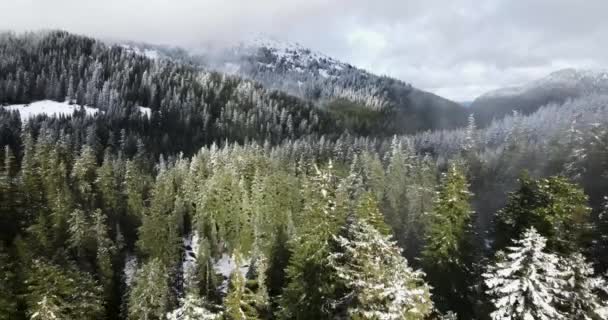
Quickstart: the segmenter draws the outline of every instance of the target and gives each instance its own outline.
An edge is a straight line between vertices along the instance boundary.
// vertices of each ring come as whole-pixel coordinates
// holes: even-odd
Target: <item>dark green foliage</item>
[[[554,250],[563,253],[570,253],[585,247],[590,235],[590,219],[589,215],[591,210],[587,205],[587,197],[581,189],[562,177],[552,177],[544,179],[534,179],[524,174],[519,180],[520,186],[518,190],[510,194],[506,206],[496,215],[496,248],[504,248],[511,239],[517,238],[524,230],[530,227],[535,227],[541,235],[547,238],[547,246],[550,250]]]
[[[68,268],[62,267],[40,260],[34,260],[30,266],[25,284],[26,292],[24,297],[27,307],[27,313],[30,318],[37,318],[33,315],[39,314],[42,319],[53,319],[48,315],[53,314],[59,319],[99,319],[103,314],[104,303],[102,296],[102,288],[86,273]]]
[[[18,270],[15,269],[16,265],[11,259],[12,258],[5,249],[3,245],[0,244],[0,320],[9,320],[17,318],[18,310],[16,290],[17,286],[16,279]]]
[[[275,233],[275,240],[270,253],[266,279],[268,291],[273,307],[276,308],[278,304],[278,300],[286,283],[286,275],[285,270],[287,267],[291,256],[291,252],[288,247],[288,236],[284,227],[279,227]]]
[[[472,272],[470,255],[472,255],[471,222],[472,211],[469,202],[472,195],[469,190],[469,185],[462,170],[454,164],[451,164],[443,179],[436,197],[432,213],[426,231],[426,243],[422,253],[423,265],[428,275],[428,280],[433,288],[432,293],[436,296],[437,308],[443,312],[450,310],[467,317],[471,312],[468,300],[470,294],[468,281],[474,276]]]

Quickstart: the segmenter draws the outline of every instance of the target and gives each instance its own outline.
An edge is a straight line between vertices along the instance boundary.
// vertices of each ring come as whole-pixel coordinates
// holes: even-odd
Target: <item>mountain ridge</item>
[[[383,120],[382,127],[390,127],[393,133],[411,133],[422,130],[455,128],[465,125],[468,112],[458,103],[414,87],[404,81],[386,76],[377,75],[317,51],[309,49],[298,43],[274,39],[267,37],[256,37],[219,50],[182,50],[175,48],[155,47],[161,52],[161,56],[187,61],[204,69],[237,76],[255,81],[267,88],[284,92],[313,102],[322,108],[330,106],[337,100],[347,100],[359,107],[365,107],[387,115]],[[150,56],[150,51],[145,47],[140,45],[139,51]]]
[[[500,118],[514,111],[529,114],[537,110],[542,106],[553,103],[560,104],[567,100],[594,94],[608,94],[608,71],[599,69],[582,69],[566,68],[551,73],[544,77],[522,85],[502,88],[485,93],[474,100],[470,108],[481,125],[487,125],[493,118]]]

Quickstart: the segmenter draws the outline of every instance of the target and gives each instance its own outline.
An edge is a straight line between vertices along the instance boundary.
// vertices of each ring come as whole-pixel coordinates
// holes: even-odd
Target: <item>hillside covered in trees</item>
[[[173,59],[152,59],[129,49],[62,32],[0,35],[0,164],[0,319],[522,319],[608,319],[608,96],[588,95],[566,103],[546,106],[530,114],[513,114],[479,129],[473,115],[464,126],[393,135],[375,130],[381,125],[370,105],[352,106],[352,100],[335,100],[335,107],[322,106],[307,98],[264,88],[263,84],[201,69],[199,65]],[[20,117],[28,104],[49,100],[74,109],[71,114]]]
[[[349,110],[349,121],[365,122],[369,129],[365,134],[384,135],[413,133],[421,130],[442,129],[450,129],[466,125],[467,110],[454,102],[414,87],[403,81],[386,76],[379,76],[306,48],[299,44],[258,36],[249,41],[244,41],[227,48],[221,48],[202,50],[190,50],[145,44],[131,43],[122,46],[134,52],[154,58],[160,57],[191,64],[200,68],[238,76],[256,81],[267,88],[282,91],[307,100],[331,112],[343,107]],[[371,120],[376,123],[372,126],[366,123]]]

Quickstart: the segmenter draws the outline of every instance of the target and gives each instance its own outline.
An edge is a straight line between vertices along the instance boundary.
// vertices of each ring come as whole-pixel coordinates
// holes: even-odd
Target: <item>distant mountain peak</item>
[[[531,113],[543,106],[552,103],[560,104],[570,99],[593,94],[608,94],[608,70],[602,69],[584,69],[566,68],[551,73],[546,76],[523,85],[498,89],[484,94],[477,98],[471,105],[471,110],[478,116],[478,120],[482,125],[487,124],[493,119],[500,118],[514,110],[527,114]]]
[[[245,41],[241,41],[234,49],[237,54],[243,54],[247,55],[256,54],[261,50],[266,50],[266,52],[276,58],[274,63],[268,63],[260,62],[260,64],[268,68],[276,68],[279,64],[284,71],[293,71],[302,73],[307,69],[314,69],[320,75],[327,78],[335,75],[336,71],[340,71],[346,68],[352,68],[352,66],[337,60],[320,52],[305,47],[297,42],[293,42],[262,34],[258,34]]]
[[[553,72],[546,76],[523,85],[507,87],[494,90],[481,95],[478,99],[495,98],[513,96],[523,94],[528,91],[536,89],[563,87],[571,87],[597,84],[603,82],[608,81],[608,70],[596,69],[585,69],[565,68]]]

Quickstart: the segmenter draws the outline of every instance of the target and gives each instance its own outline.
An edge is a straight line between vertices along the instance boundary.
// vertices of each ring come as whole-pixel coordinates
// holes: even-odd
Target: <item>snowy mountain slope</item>
[[[192,50],[187,55],[183,49],[157,46],[130,44],[135,52],[139,52],[143,55],[147,51],[154,50],[156,57],[169,58],[197,65],[202,69],[215,71],[253,80],[260,83],[267,88],[284,92],[314,102],[321,107],[326,107],[336,100],[348,100],[357,108],[366,108],[380,115],[377,119],[378,127],[389,128],[392,133],[410,133],[422,130],[459,127],[465,124],[467,112],[461,105],[433,94],[414,88],[409,84],[397,79],[376,75],[293,42],[281,41],[267,37],[256,37],[249,41],[243,41],[229,48],[214,50],[210,49]]]
[[[49,116],[71,116],[76,111],[84,110],[87,115],[93,116],[103,111],[96,108],[74,104],[70,104],[68,101],[60,102],[49,100],[42,100],[26,104],[20,104],[1,106],[0,107],[6,110],[19,112],[21,120],[25,122],[31,118],[43,114]],[[142,115],[151,116],[151,108],[139,106],[137,108]]]
[[[59,102],[48,100],[43,100],[27,104],[23,104],[11,105],[0,107],[6,110],[15,111],[15,110],[19,112],[21,120],[24,122],[33,117],[43,114],[50,116],[71,116],[74,112],[83,108],[87,115],[94,115],[98,113],[98,109],[80,105],[70,104],[67,102]]]
[[[471,105],[471,110],[475,113],[477,121],[482,125],[486,125],[494,118],[500,118],[516,110],[525,114],[536,111],[539,107],[551,103],[562,103],[566,100],[593,94],[608,94],[608,71],[594,70],[563,69],[555,72],[543,78],[521,86],[503,88],[489,92],[477,98]]]
[[[232,72],[244,77],[253,79],[271,88],[288,92],[303,98],[314,100],[324,103],[336,99],[346,99],[363,105],[375,110],[390,109],[406,115],[406,119],[416,119],[418,123],[427,122],[421,127],[434,128],[450,127],[463,121],[465,112],[460,105],[443,98],[415,88],[411,85],[400,80],[384,76],[379,76],[304,47],[300,44],[266,38],[258,38],[242,43],[230,50],[230,54],[224,55],[222,59],[212,60],[214,68],[223,72]]]

